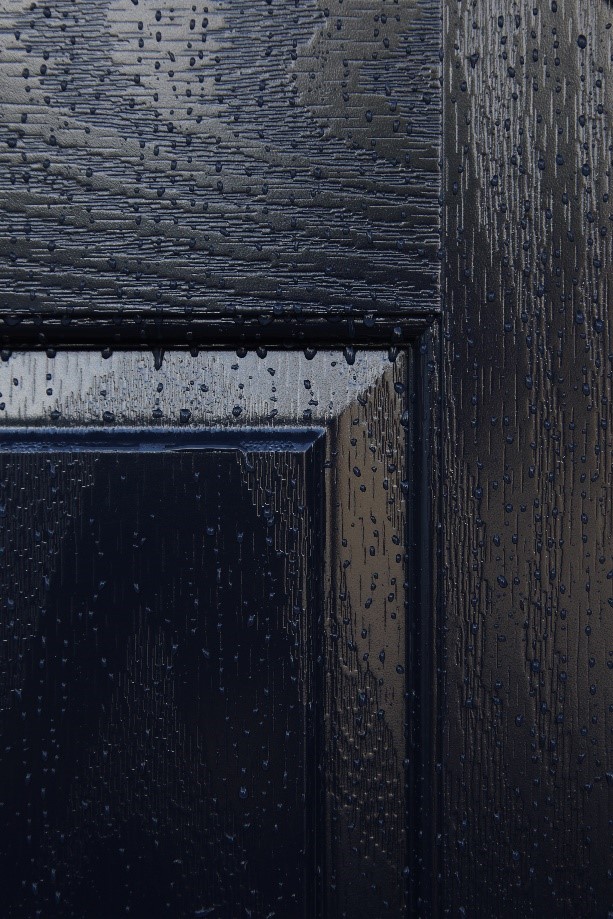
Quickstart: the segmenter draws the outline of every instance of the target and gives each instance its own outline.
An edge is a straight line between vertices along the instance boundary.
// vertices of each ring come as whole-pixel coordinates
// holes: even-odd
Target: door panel
[[[4,816],[2,864],[9,869],[3,888],[3,914],[32,915],[36,908],[77,916],[192,915],[213,907],[215,915],[309,915],[315,878],[313,845],[317,814],[314,787],[316,745],[312,690],[316,651],[308,645],[317,634],[317,567],[310,556],[317,526],[316,489],[305,481],[310,453],[268,453],[272,475],[291,481],[306,505],[301,515],[290,506],[297,531],[292,545],[265,505],[255,507],[244,454],[192,447],[184,433],[175,452],[166,445],[153,454],[135,433],[121,444],[108,443],[103,454],[96,443],[56,443],[53,430],[27,443],[27,453],[4,453],[1,470],[7,514],[19,503],[24,479],[28,498],[36,497],[26,525],[4,534],[5,555],[33,548],[46,531],[36,518],[42,501],[56,505],[63,491],[73,491],[75,503],[52,559],[43,557],[31,575],[38,594],[6,595],[12,621],[4,623],[10,659],[21,663],[4,692],[3,737],[11,742],[1,762]],[[308,598],[303,595],[307,568],[312,579]],[[10,450],[22,448],[17,435]]]
[[[64,352],[53,358],[29,352],[15,355],[0,367],[5,423],[0,433],[4,568],[2,726],[2,860],[12,881],[4,888],[7,915],[50,914],[81,916],[236,915],[401,915],[406,905],[410,797],[408,793],[408,653],[407,444],[409,367],[405,355],[362,354],[350,366],[340,352],[238,358],[228,353],[169,354],[159,367],[152,355],[124,351],[110,357]]]

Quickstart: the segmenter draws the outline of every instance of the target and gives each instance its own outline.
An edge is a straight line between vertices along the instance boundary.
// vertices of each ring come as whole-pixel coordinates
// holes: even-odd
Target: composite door
[[[140,0],[0,0],[0,913],[6,917],[368,919],[392,916],[600,917],[611,910],[609,844],[612,557],[611,373],[611,5],[604,0]]]

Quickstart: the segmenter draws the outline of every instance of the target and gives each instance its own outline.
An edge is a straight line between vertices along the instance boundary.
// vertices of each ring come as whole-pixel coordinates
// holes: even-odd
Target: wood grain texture
[[[444,335],[445,593],[444,645],[445,697],[443,732],[443,912],[450,916],[529,916],[600,917],[611,909],[609,844],[610,744],[613,591],[612,368],[611,148],[613,9],[604,1],[451,0],[446,4],[444,86],[446,162],[446,301]]]
[[[390,329],[412,316],[430,316],[439,309],[439,178],[441,99],[439,78],[440,6],[437,0],[310,0],[299,4],[284,0],[152,3],[147,0],[58,0],[47,4],[5,0],[0,5],[0,304],[4,341],[87,340],[99,333],[137,340],[141,335],[200,336],[204,324],[209,338],[245,335],[259,317],[261,338],[292,318],[295,332],[303,316],[323,320],[355,318],[355,336],[386,323]]]

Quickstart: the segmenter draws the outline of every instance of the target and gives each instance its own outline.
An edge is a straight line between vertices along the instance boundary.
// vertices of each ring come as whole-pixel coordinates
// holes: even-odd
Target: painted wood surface
[[[413,808],[417,915],[598,917],[611,910],[609,828],[613,573],[611,409],[611,78],[613,10],[608,0],[445,0],[442,23],[435,2],[229,3],[165,8],[141,1],[38,4],[0,3],[1,206],[2,340],[5,345],[159,340],[160,345],[208,340],[211,347],[243,338],[303,347],[328,339],[343,347],[353,339],[406,341],[437,309],[442,265],[444,317],[420,343],[427,384],[411,394],[411,404],[431,425],[410,456],[433,466],[431,500],[422,503],[422,519],[438,522],[430,566],[411,587],[440,619],[409,624],[408,637],[423,674],[410,683],[418,714],[409,730]],[[437,173],[443,140],[444,192],[441,259]],[[285,354],[285,391],[292,392],[292,359],[299,375],[304,359]],[[439,46],[442,50],[443,129],[439,98]],[[340,439],[352,439],[349,420]]]
[[[310,0],[299,4],[284,0],[155,3],[148,0],[58,0],[47,4],[5,0],[0,5],[0,302],[6,339],[87,338],[85,322],[96,319],[89,332],[133,338],[153,329],[158,337],[199,336],[204,324],[209,340],[268,325],[269,337],[293,319],[293,336],[302,319],[313,330],[312,318],[355,320],[356,334],[366,338],[381,325],[391,328],[403,312],[427,317],[438,310],[440,98],[439,80],[440,12],[437,0]]]
[[[611,149],[613,10],[605,0],[514,0],[451,1],[446,4],[444,81],[446,225],[444,359],[444,649],[442,863],[444,914],[451,916],[605,916],[611,907],[609,829],[613,571],[611,240]]]

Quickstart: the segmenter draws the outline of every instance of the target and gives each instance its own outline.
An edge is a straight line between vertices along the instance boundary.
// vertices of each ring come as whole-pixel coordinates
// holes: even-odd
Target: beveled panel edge
[[[0,427],[105,426],[109,428],[147,425],[162,428],[182,426],[185,430],[216,427],[226,429],[259,426],[267,430],[292,427],[309,428],[329,423],[373,386],[391,364],[387,352],[323,350],[308,354],[292,351],[250,352],[202,351],[194,355],[187,351],[171,349],[163,355],[140,350],[100,351],[58,350],[53,356],[37,350],[17,351],[0,362]]]

